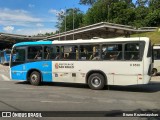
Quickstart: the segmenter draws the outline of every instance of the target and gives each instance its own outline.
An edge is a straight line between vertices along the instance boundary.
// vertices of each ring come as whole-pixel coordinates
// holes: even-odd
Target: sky
[[[72,8],[74,7],[81,8],[79,9],[85,13],[88,10],[89,6],[81,5],[79,4],[79,0],[0,0],[0,32],[7,33],[17,34],[28,35],[36,35],[39,33],[43,34],[47,32],[54,32],[58,29],[55,27],[57,20],[57,18],[56,13],[62,10],[65,10],[65,8]]]
[[[79,4],[79,0],[0,0],[0,32],[7,33],[17,34],[28,35],[37,35],[38,33],[43,34],[47,32],[50,33],[50,32],[54,32],[58,29],[55,27],[57,20],[57,18],[56,13],[62,11],[60,10],[65,10],[65,8],[71,8],[75,7],[78,8],[85,13],[88,9],[91,6],[81,5]],[[135,2],[135,0],[132,1]]]

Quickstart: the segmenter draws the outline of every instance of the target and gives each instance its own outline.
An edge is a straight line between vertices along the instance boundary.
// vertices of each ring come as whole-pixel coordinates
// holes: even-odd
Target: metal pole
[[[57,33],[60,41],[60,19],[58,19],[58,33]],[[56,12],[56,16],[59,17],[60,17],[60,12]]]
[[[59,19],[59,42],[60,40],[60,24],[61,24]]]
[[[74,7],[73,9],[73,41],[74,39]]]
[[[65,16],[65,41],[66,39],[66,6],[65,9],[65,14],[64,12]]]
[[[59,42],[60,40],[60,27],[59,29]]]
[[[109,21],[109,3],[108,5],[108,23]]]

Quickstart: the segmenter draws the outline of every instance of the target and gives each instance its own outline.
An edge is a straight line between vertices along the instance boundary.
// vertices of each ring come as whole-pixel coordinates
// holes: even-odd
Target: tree
[[[87,25],[88,25],[100,22],[107,21],[108,11],[108,1],[107,0],[105,1],[100,1],[100,0],[97,2],[89,9],[84,17],[84,24]]]
[[[156,9],[158,10],[154,10],[154,11],[149,13],[146,17],[145,19],[146,21],[146,26],[151,27],[155,27],[160,26],[160,9]]]
[[[98,1],[96,0],[80,0],[80,4],[88,5],[92,5],[96,2]]]
[[[100,22],[110,22],[118,24],[130,25],[134,26],[138,28],[140,27],[151,26],[160,26],[160,0],[137,0],[135,4],[131,1],[133,0],[80,0],[80,3],[87,5],[85,4],[91,5],[91,6],[86,13],[87,14],[83,14],[79,9],[75,9],[74,12],[74,27],[75,29],[79,27],[94,24]],[[67,30],[72,30],[73,28],[73,9],[68,9],[66,13],[66,19],[64,15],[63,15],[58,18],[59,21],[61,21],[59,25],[58,23],[57,26],[61,32],[65,31],[65,25],[67,26]],[[65,18],[66,20],[66,25],[65,22]]]
[[[149,6],[151,9],[152,10],[160,9],[160,0],[149,0]]]
[[[149,13],[147,15],[145,19],[146,19],[146,26],[156,26],[154,27],[160,26],[160,0],[149,0]]]
[[[66,29],[66,31],[72,30],[80,27],[81,25],[82,27],[83,17],[83,13],[77,8],[69,8],[71,9],[67,9],[65,14],[63,15],[58,16],[58,20],[60,21],[56,24],[56,26],[60,31],[61,32],[65,32],[65,27]]]
[[[134,24],[133,25],[138,28],[141,27],[147,26],[146,25],[146,19],[145,19],[149,12],[149,8],[144,6],[140,6],[135,9],[135,14],[136,12],[135,17]]]
[[[125,25],[132,24],[134,19],[135,14],[133,5],[131,1],[125,0],[98,0],[87,12],[84,18],[84,24],[87,25],[88,25],[100,22],[107,22],[105,21],[112,22],[122,24],[127,24]]]
[[[136,6],[144,6],[150,1],[148,0],[137,0],[136,2]]]

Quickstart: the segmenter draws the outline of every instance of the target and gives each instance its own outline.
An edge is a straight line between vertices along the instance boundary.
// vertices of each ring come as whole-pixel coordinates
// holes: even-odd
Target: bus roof
[[[67,44],[82,43],[96,43],[111,42],[118,42],[133,41],[149,41],[149,38],[145,37],[132,37],[130,38],[115,38],[105,39],[101,38],[95,39],[81,40],[83,39],[75,40],[60,41],[42,41],[28,42],[23,42],[15,44],[13,47],[17,46],[32,45],[39,45],[44,44],[42,45],[47,44],[45,45],[50,44]]]
[[[160,49],[160,44],[155,44],[153,47],[153,49]]]

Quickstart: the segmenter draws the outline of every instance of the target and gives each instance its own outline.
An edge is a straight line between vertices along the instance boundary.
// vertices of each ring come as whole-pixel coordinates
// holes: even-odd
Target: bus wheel
[[[41,81],[41,76],[39,72],[35,71],[33,71],[30,76],[30,82],[31,84],[36,86],[40,85]]]
[[[90,75],[88,79],[88,84],[90,88],[96,90],[100,90],[104,88],[105,84],[105,80],[103,75],[98,73],[94,73]]]
[[[152,71],[152,75],[155,76],[157,75],[157,69],[153,68]]]

